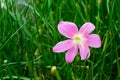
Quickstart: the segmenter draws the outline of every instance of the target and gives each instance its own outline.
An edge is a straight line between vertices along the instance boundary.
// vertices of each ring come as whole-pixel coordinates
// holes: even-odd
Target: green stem
[[[116,56],[117,60],[116,58],[117,63],[118,75],[119,79],[120,77],[120,65],[118,53],[118,49],[116,47]]]

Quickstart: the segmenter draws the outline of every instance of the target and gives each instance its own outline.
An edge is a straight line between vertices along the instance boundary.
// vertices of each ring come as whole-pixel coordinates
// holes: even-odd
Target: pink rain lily
[[[88,46],[92,47],[97,48],[101,47],[101,41],[99,35],[95,34],[90,34],[95,28],[96,27],[92,24],[93,23],[87,22],[84,24],[82,26],[79,31],[76,25],[77,24],[75,24],[71,22],[63,21],[59,23],[58,26],[58,31],[64,36],[70,39],[66,40],[65,40],[58,43],[53,47],[53,52],[59,53],[62,52],[67,51],[65,57],[65,59],[67,63],[71,63],[74,59],[78,52],[79,49],[80,52],[81,60],[84,60],[90,57],[90,50]]]

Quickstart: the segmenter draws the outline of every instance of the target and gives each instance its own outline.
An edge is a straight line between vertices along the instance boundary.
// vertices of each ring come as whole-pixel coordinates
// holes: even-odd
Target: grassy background
[[[1,5],[0,10],[0,79],[12,80],[19,79],[28,80],[32,79],[41,80],[120,80],[120,4],[120,0],[0,0]],[[82,61],[81,62],[80,57],[78,54],[72,64],[66,64],[64,56],[65,56],[65,52],[60,54],[56,54],[52,52],[52,48],[57,42],[67,39],[59,33],[58,34],[57,25],[62,20],[66,21],[70,21],[76,23],[79,29],[83,23],[90,21],[97,27],[93,33],[99,34],[101,38],[102,42],[102,47],[97,49],[91,48],[90,47],[91,54],[90,58],[88,60]],[[51,68],[56,65],[56,69],[55,71],[51,73]]]

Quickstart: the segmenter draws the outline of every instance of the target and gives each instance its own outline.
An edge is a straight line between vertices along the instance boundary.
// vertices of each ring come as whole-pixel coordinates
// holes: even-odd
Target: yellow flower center
[[[75,41],[79,43],[81,39],[81,36],[77,35],[75,35],[74,38]]]
[[[75,35],[74,36],[74,44],[77,45],[79,44],[83,46],[85,42],[85,39],[82,34],[77,34]]]

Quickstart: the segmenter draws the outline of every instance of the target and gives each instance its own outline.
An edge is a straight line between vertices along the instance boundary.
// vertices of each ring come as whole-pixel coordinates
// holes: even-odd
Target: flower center
[[[75,35],[74,36],[74,43],[75,45],[79,44],[83,45],[85,41],[85,39],[82,34],[77,34]]]
[[[79,35],[75,35],[74,39],[76,42],[80,42],[81,38]]]

